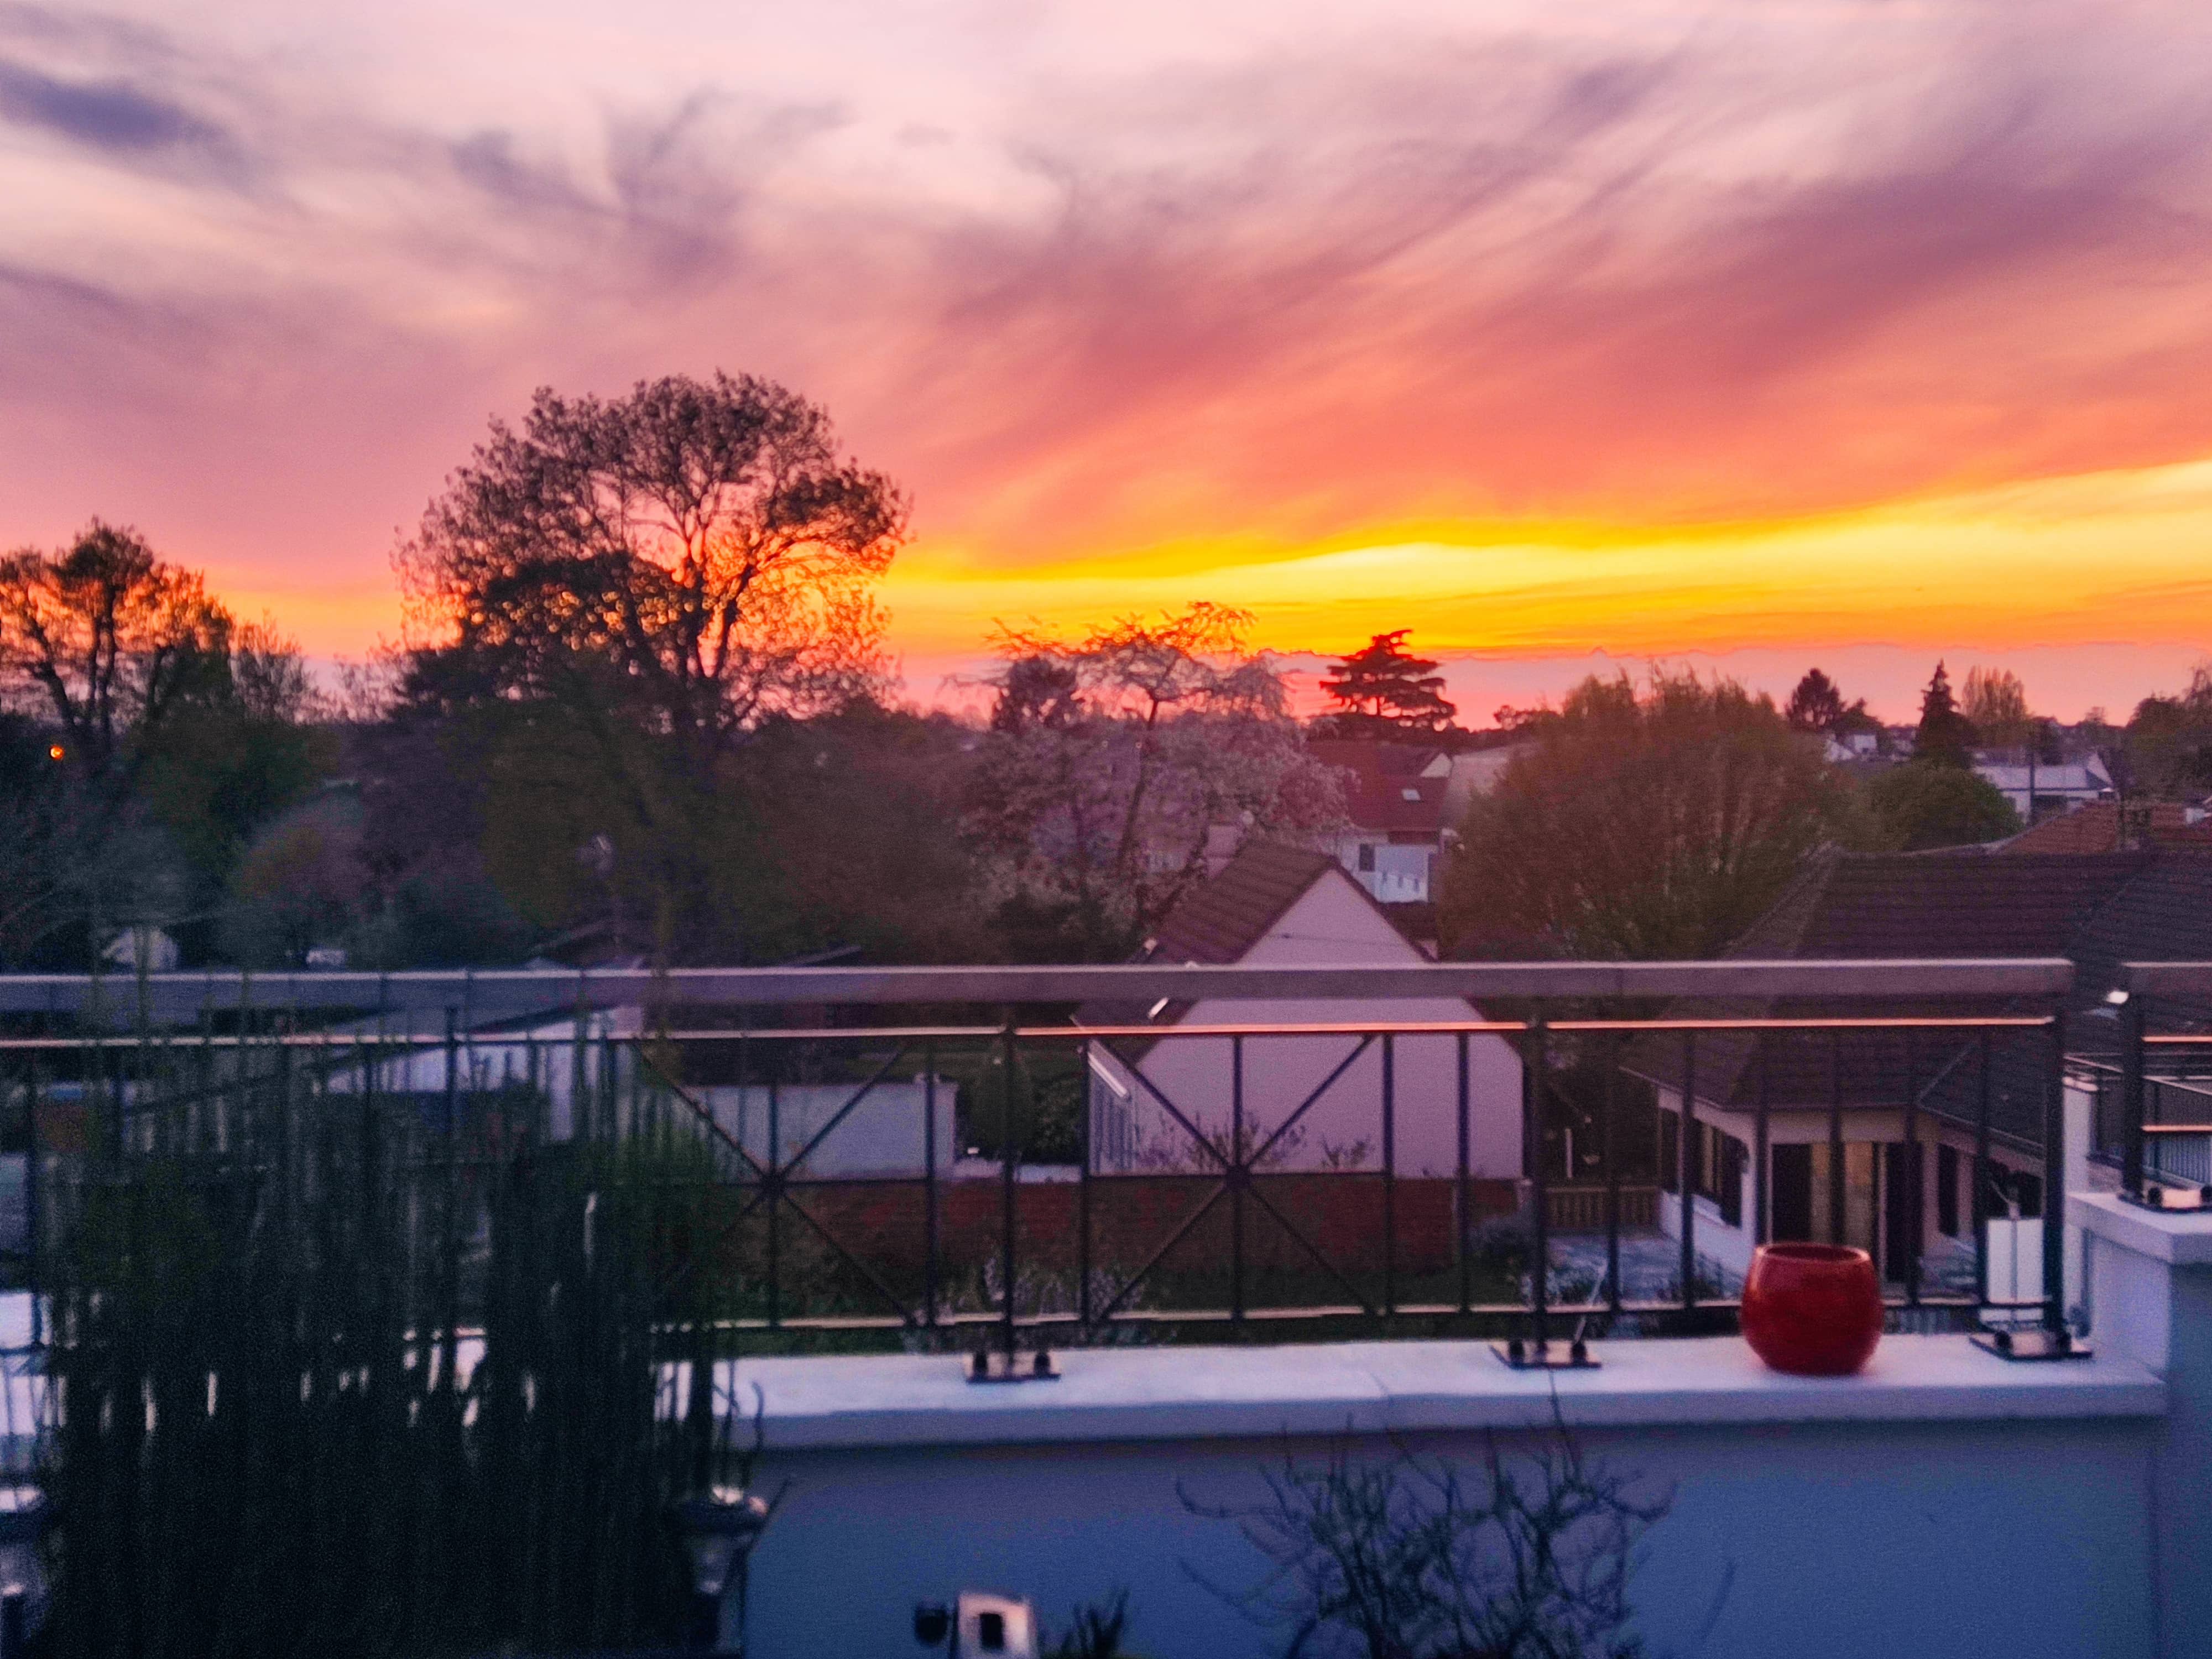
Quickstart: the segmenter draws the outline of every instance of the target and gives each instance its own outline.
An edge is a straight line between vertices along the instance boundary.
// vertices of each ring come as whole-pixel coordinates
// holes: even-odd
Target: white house
[[[2113,781],[2101,757],[2094,752],[2080,758],[2057,763],[2018,763],[1978,759],[1973,770],[2002,793],[2026,823],[2045,811],[2069,809],[2082,803],[2109,799],[2116,794]],[[2031,799],[2037,811],[2030,812]]]
[[[1344,774],[1346,829],[1335,841],[1334,849],[1344,869],[1370,896],[1383,903],[1426,903],[1432,901],[1435,866],[1441,851],[1453,770],[1452,757],[1442,749],[1413,744],[1341,739],[1317,739],[1307,745],[1313,757]]]
[[[1474,1023],[1483,1016],[1463,1000],[1235,1000],[1133,1007],[1087,1006],[1078,1018],[1085,1027],[1145,1025],[1158,1034],[1104,1039],[1091,1044],[1090,1114],[1094,1168],[1103,1173],[1213,1169],[1213,1161],[1193,1139],[1194,1128],[1224,1150],[1232,1144],[1241,1048],[1243,1142],[1249,1152],[1273,1143],[1259,1162],[1262,1170],[1382,1169],[1385,1151],[1384,1059],[1389,1059],[1391,1168],[1401,1176],[1452,1176],[1458,1170],[1459,1038],[1450,1034],[1398,1035],[1389,1039],[1348,1035],[1176,1036],[1177,1029],[1214,1025]],[[1429,960],[1329,853],[1257,842],[1245,847],[1217,877],[1179,902],[1140,960],[1163,963],[1327,966],[1401,965]],[[1468,1036],[1469,1175],[1514,1180],[1522,1173],[1522,1066],[1512,1044],[1495,1033]]]

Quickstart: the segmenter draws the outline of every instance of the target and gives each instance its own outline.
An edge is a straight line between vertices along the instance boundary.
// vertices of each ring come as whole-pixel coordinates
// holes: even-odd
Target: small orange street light
[[[50,745],[48,751],[50,761],[59,762],[65,758],[65,750],[62,744],[56,744]]]

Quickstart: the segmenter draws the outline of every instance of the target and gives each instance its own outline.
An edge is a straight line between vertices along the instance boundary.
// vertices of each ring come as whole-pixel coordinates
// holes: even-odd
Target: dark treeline
[[[267,625],[244,624],[136,532],[94,522],[69,547],[10,555],[0,575],[0,970],[336,964],[392,969],[530,960],[764,963],[852,951],[872,960],[1120,957],[1201,870],[1211,823],[1307,829],[1334,821],[1334,776],[1304,759],[1280,674],[1242,647],[1243,616],[1208,606],[1070,641],[1006,634],[988,723],[898,706],[873,587],[905,535],[907,501],[896,484],[847,458],[821,410],[771,382],[723,376],[646,383],[611,401],[540,392],[519,428],[496,422],[393,556],[407,617],[405,643],[349,677],[339,695],[315,685],[296,647]]]
[[[612,400],[540,392],[519,426],[496,421],[393,554],[406,617],[403,643],[330,689],[270,624],[244,623],[137,533],[94,520],[70,545],[0,561],[0,970],[337,964],[391,969],[532,960],[761,963],[853,952],[874,961],[1121,959],[1238,836],[1333,837],[1345,828],[1343,776],[1312,757],[1275,662],[1246,647],[1247,615],[1205,604],[1066,638],[1003,629],[979,720],[901,705],[873,589],[905,538],[908,503],[895,483],[848,457],[822,410],[773,382],[720,375],[645,383]],[[1659,672],[1644,686],[1593,679],[1554,708],[1499,710],[1496,731],[1468,732],[1401,629],[1336,662],[1313,734],[1459,750],[1510,743],[1517,755],[1447,838],[1442,916],[1446,949],[1694,954],[1720,948],[1823,848],[1929,848],[1998,838],[2021,827],[2014,807],[1973,766],[1995,750],[2051,763],[2094,748],[2126,792],[2193,800],[2212,786],[2212,679],[2142,703],[2126,730],[2037,717],[2012,674],[1974,669],[1959,696],[1938,664],[1914,729],[1884,727],[1816,669],[1782,708],[1731,683]]]

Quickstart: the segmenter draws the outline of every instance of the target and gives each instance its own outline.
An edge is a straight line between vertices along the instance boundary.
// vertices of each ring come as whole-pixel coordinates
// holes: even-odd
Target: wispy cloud
[[[463,3],[448,27],[510,26],[514,61],[472,84],[408,11],[273,30],[244,13],[170,24],[0,3],[0,191],[39,204],[0,228],[0,483],[23,518],[1,541],[106,513],[133,517],[198,555],[278,560],[308,529],[350,578],[369,569],[483,424],[543,382],[605,389],[669,369],[755,368],[827,400],[857,446],[915,488],[925,539],[972,565],[1016,569],[1211,537],[1279,550],[1413,525],[1579,522],[1634,528],[1820,514],[2058,474],[2153,465],[2212,451],[2208,74],[2212,43],[2180,0],[1938,0],[1912,7],[1735,0],[1607,9],[1388,7],[1270,6],[1238,24],[1152,28],[1140,13],[948,6],[922,27],[815,20],[805,32],[668,1],[627,34]]]

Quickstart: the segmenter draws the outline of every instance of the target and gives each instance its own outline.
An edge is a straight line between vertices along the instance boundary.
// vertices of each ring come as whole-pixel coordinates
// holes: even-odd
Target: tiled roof
[[[1231,965],[1242,961],[1310,890],[1330,871],[1342,868],[1331,854],[1272,842],[1249,842],[1217,875],[1183,894],[1136,962],[1164,964]],[[1076,1022],[1084,1025],[1176,1024],[1188,1012],[1189,1003],[1174,1002],[1158,1008],[1096,1001],[1079,1009]],[[1404,933],[1398,921],[1347,876],[1346,881],[1358,897]],[[1124,1050],[1125,1059],[1142,1055],[1149,1039]]]
[[[1224,965],[1237,963],[1327,871],[1338,866],[1328,853],[1268,842],[1252,842],[1244,846],[1215,877],[1186,892],[1164,919],[1151,947],[1139,959],[1143,962]]]
[[[2111,853],[2121,849],[2121,805],[2117,802],[2093,802],[2065,813],[2050,816],[2027,830],[1988,849],[2000,854]],[[2148,837],[2152,847],[2212,852],[2212,820],[2199,816],[2192,823],[2191,815],[2200,811],[2179,803],[2161,802],[2148,804]]]
[[[1834,856],[1813,868],[1728,953],[1743,958],[1992,957],[2066,955],[2077,965],[2069,1001],[2069,1051],[2090,1054],[2111,1047],[2112,1026],[2104,1000],[2122,961],[2212,959],[2212,857],[2149,851],[2123,854],[2012,854],[2000,858],[1905,854]],[[1706,1033],[1697,1038],[1697,1095],[1705,1101],[1748,1109],[1764,1091],[1777,1106],[1825,1105],[1833,1090],[1846,1104],[1901,1104],[1910,1087],[1923,1107],[1971,1121],[1980,1096],[1980,1039],[1937,1031],[1770,1036],[1764,1047],[1751,1034]],[[2037,1144],[2050,1054],[2042,1033],[2014,1030],[1990,1037],[1991,1119],[1999,1133]],[[1838,1004],[1784,998],[1678,1009],[1679,1013],[1780,1018],[1939,1016],[2045,1012],[2008,1004],[1919,998]],[[1657,1081],[1677,1084],[1684,1065],[1680,1038],[1644,1038],[1631,1053],[1629,1069]]]
[[[1307,750],[1321,763],[1348,773],[1345,787],[1346,817],[1360,830],[1436,836],[1442,830],[1449,776],[1426,777],[1421,775],[1443,752],[1432,747],[1339,739],[1310,740]]]

